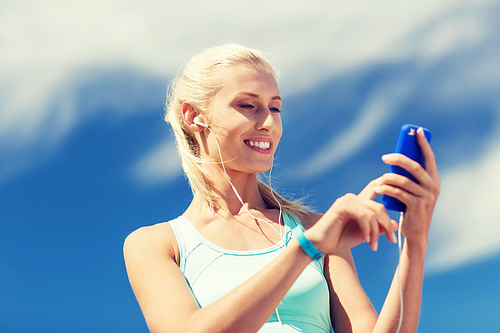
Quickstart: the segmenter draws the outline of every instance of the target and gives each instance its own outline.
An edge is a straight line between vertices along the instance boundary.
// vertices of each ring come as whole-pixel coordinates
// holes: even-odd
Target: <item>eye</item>
[[[241,104],[240,107],[242,108],[249,109],[253,109],[254,107],[253,105],[249,104]]]
[[[279,108],[277,107],[272,107],[271,106],[270,111],[275,113],[279,113],[281,112]]]

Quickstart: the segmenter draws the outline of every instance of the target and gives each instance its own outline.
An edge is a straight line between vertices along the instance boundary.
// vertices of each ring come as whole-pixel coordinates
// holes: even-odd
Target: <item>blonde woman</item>
[[[325,214],[312,213],[298,203],[285,200],[259,179],[257,175],[272,168],[273,156],[282,135],[280,112],[282,102],[274,70],[264,56],[258,51],[235,44],[228,44],[207,50],[191,59],[173,84],[167,106],[166,120],[172,125],[185,173],[193,190],[193,200],[182,216],[170,221],[138,229],[128,236],[124,245],[124,253],[129,279],[150,330],[156,332],[329,332],[415,332],[419,318],[424,261],[431,217],[439,191],[439,180],[433,152],[420,129],[416,136],[425,156],[425,168],[401,155],[391,154],[382,157],[387,164],[400,166],[410,171],[420,183],[392,174],[386,174],[370,182],[360,194],[348,194],[336,200]],[[395,242],[398,224],[389,217],[383,205],[371,200],[378,194],[392,195],[408,205],[401,231],[406,238],[399,265],[400,284],[396,274],[380,315],[376,313],[358,281],[350,248],[367,241],[373,250],[377,249],[379,236],[385,234],[390,241]],[[400,288],[405,306],[400,307]],[[321,119],[317,119],[318,126],[326,126]]]

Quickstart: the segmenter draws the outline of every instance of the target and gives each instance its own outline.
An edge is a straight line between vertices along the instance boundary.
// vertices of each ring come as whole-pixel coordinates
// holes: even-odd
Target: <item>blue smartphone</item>
[[[417,128],[421,127],[409,124],[406,124],[401,127],[394,152],[402,154],[419,163],[424,168],[424,158],[416,137]],[[400,201],[390,196],[384,195],[382,201],[386,209],[395,211],[404,212],[406,211],[406,205]],[[390,172],[402,175],[418,183],[418,181],[406,170],[398,166],[390,165]],[[430,143],[432,135],[428,129],[423,128],[426,137],[429,143]]]

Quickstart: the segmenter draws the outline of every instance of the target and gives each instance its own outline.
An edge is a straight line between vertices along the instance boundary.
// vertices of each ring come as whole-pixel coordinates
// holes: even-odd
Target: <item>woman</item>
[[[172,221],[138,229],[128,236],[124,245],[124,254],[130,282],[151,332],[331,332],[332,328],[337,332],[395,332],[401,323],[401,332],[416,332],[420,308],[424,260],[431,217],[439,191],[439,179],[433,153],[421,130],[417,131],[417,138],[425,157],[425,168],[398,153],[383,156],[384,163],[400,166],[410,171],[418,180],[418,184],[396,174],[386,174],[370,182],[359,195],[348,194],[336,200],[325,214],[312,213],[296,202],[287,201],[258,179],[257,175],[271,168],[275,151],[282,134],[280,114],[281,100],[274,70],[260,52],[233,43],[210,49],[192,58],[174,84],[167,106],[166,120],[172,124],[185,173],[193,190],[193,200],[183,215]],[[408,205],[401,231],[406,238],[400,261],[400,285],[396,275],[379,316],[374,310],[358,281],[350,248],[366,241],[373,250],[377,249],[379,236],[384,233],[390,241],[396,242],[395,232],[399,225],[389,217],[383,205],[372,200],[378,193],[393,196]],[[400,324],[400,287],[404,301],[402,320]]]

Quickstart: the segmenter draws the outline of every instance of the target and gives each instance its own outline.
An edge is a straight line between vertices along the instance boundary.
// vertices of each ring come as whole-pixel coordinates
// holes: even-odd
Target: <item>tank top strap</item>
[[[302,225],[301,224],[297,219],[290,215],[285,213],[282,213],[284,226],[292,229],[298,225]]]
[[[201,245],[201,242],[195,235],[191,230],[191,228],[194,228],[189,220],[184,216],[180,216],[174,220],[168,221],[173,230],[178,244],[179,252],[180,267],[181,271],[185,272],[186,261],[192,251]]]

